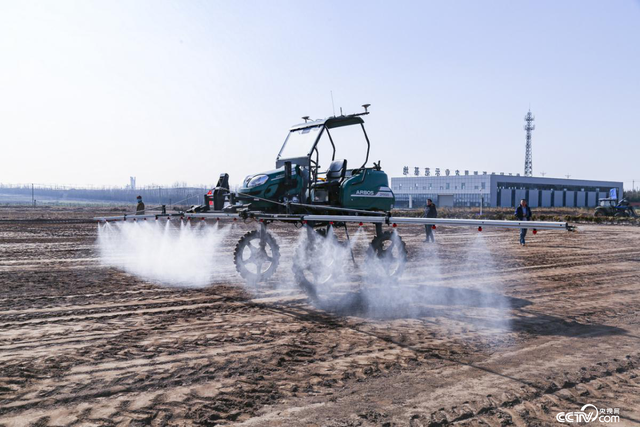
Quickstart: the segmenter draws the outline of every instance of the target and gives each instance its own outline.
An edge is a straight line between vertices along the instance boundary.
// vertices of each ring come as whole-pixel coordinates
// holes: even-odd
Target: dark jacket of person
[[[526,219],[528,221],[530,220],[532,216],[532,212],[529,206],[524,207],[520,205],[516,208],[515,215],[518,220],[522,221]]]
[[[140,215],[144,215],[145,211],[145,204],[141,201],[140,200],[137,204],[136,210],[136,214]]]
[[[437,212],[436,205],[432,203],[431,205],[427,205],[425,206],[424,217],[429,218],[436,218],[437,216]]]

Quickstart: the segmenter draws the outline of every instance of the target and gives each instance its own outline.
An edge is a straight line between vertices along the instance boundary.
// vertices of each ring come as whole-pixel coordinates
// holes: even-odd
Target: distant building
[[[391,178],[391,186],[396,198],[396,208],[423,207],[427,198],[431,198],[438,206],[452,206],[469,207],[480,206],[482,200],[485,207],[515,207],[521,199],[526,199],[531,207],[596,207],[599,198],[609,197],[610,189],[616,189],[616,194],[621,197],[623,190],[623,182],[618,182],[519,176],[520,175],[489,174],[475,172],[471,174],[467,171],[462,175],[457,170],[455,175],[437,176],[404,176]]]

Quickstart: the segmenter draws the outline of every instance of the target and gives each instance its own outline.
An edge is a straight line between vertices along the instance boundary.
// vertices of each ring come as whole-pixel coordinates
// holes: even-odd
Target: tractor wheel
[[[331,293],[332,288],[344,271],[345,263],[349,252],[345,244],[339,241],[333,233],[327,234],[326,230],[322,229],[307,233],[307,237],[296,249],[294,255],[292,269],[296,281],[300,287],[312,300],[316,301]]]
[[[624,217],[628,217],[628,215],[626,211],[624,212],[619,212],[615,213],[614,217],[620,218]]]
[[[261,230],[255,230],[247,233],[239,240],[234,252],[234,262],[237,270],[244,279],[251,283],[256,283],[264,281],[270,278],[275,272],[279,263],[280,254],[278,244],[272,235],[264,230],[264,238],[261,239]]]
[[[605,216],[605,213],[601,210],[596,210],[594,214],[595,217],[601,217]]]
[[[366,258],[367,268],[373,279],[378,281],[397,280],[402,274],[406,265],[408,251],[407,253],[406,245],[395,231],[385,231],[380,235],[375,237],[372,241],[368,249]]]

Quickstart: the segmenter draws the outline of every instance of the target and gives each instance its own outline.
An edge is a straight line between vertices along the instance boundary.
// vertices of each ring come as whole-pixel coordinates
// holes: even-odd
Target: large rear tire
[[[254,230],[247,233],[239,240],[234,252],[234,263],[239,274],[246,280],[251,283],[263,282],[271,277],[277,269],[280,257],[279,246],[273,236],[266,231]],[[265,233],[262,237],[260,233]]]
[[[344,243],[339,242],[336,236],[331,232],[322,229],[310,232],[296,249],[294,255],[292,269],[296,282],[311,300],[318,301],[324,296],[329,296],[337,280],[343,275],[348,249]]]
[[[386,231],[373,239],[368,249],[365,262],[371,280],[384,282],[389,280],[394,281],[400,278],[406,266],[408,251],[407,253],[406,245],[395,231]]]

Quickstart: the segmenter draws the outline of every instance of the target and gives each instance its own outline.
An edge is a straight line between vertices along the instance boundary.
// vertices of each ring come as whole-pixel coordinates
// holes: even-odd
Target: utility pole
[[[34,185],[32,182],[32,207],[35,207],[34,190]]]
[[[524,129],[526,132],[526,148],[525,157],[524,176],[532,177],[532,155],[531,132],[535,129],[535,125],[532,124],[535,119],[534,115],[529,110],[524,119],[526,123]]]

